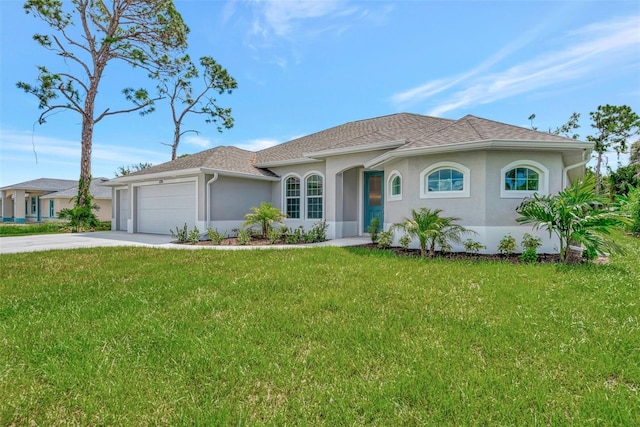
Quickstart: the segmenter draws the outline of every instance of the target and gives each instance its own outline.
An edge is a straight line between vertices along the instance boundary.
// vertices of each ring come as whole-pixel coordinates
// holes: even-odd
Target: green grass
[[[52,234],[64,232],[70,232],[67,222],[42,222],[44,223],[22,224],[18,224],[10,223],[0,224],[0,237],[7,236],[46,234]],[[95,231],[111,230],[111,222],[101,222],[95,229]]]
[[[109,248],[0,255],[0,425],[100,424],[105,425],[366,425],[640,425],[640,243],[624,236],[618,237],[630,252],[606,265],[524,265],[397,258],[383,252],[340,248],[244,251],[170,250],[143,248]]]

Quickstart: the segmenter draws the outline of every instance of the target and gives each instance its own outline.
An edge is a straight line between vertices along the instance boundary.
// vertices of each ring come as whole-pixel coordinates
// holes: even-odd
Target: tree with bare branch
[[[164,75],[155,75],[160,82],[158,86],[159,97],[168,99],[171,111],[174,128],[173,142],[169,145],[172,149],[171,160],[176,160],[178,147],[183,135],[190,132],[200,134],[196,129],[182,130],[183,122],[188,114],[204,115],[206,123],[217,123],[219,133],[224,128],[231,128],[234,124],[230,108],[224,108],[218,105],[216,100],[210,93],[229,94],[238,86],[236,80],[219,64],[212,57],[204,56],[199,59],[201,70],[191,60],[188,55],[175,60],[173,69]]]
[[[188,29],[171,0],[71,0],[64,3],[60,0],[26,0],[24,10],[45,22],[51,29],[51,35],[36,34],[32,37],[39,45],[61,57],[60,72],[51,71],[45,66],[38,66],[39,73],[36,84],[18,82],[16,86],[39,98],[39,108],[43,111],[38,120],[40,124],[44,123],[49,115],[57,110],[69,110],[79,114],[82,118],[80,171],[78,205],[84,205],[88,195],[91,176],[91,157],[94,126],[103,119],[111,115],[135,112],[146,114],[154,110],[154,100],[146,89],[126,87],[122,91],[124,98],[131,103],[128,108],[95,110],[100,85],[105,75],[105,70],[110,63],[120,61],[145,70],[150,75],[160,73],[172,66],[172,58],[179,56],[187,46]]]

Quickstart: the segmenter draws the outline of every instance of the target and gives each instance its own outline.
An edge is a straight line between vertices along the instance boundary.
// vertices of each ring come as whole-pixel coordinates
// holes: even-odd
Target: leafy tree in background
[[[108,64],[118,60],[151,73],[161,72],[171,65],[171,58],[186,48],[187,28],[171,0],[114,0],[107,2],[91,0],[72,0],[64,3],[60,0],[27,0],[24,5],[25,12],[39,18],[51,27],[51,35],[36,34],[32,37],[40,45],[63,59],[59,66],[60,72],[51,71],[44,66],[38,66],[39,75],[35,84],[18,82],[16,86],[39,98],[39,108],[43,111],[39,118],[41,125],[51,113],[61,109],[78,113],[82,119],[79,191],[76,204],[83,207],[90,194],[92,139],[95,125],[107,116],[137,111],[142,115],[153,111],[153,101],[146,89],[123,88],[124,98],[133,104],[128,108],[116,109],[107,108],[95,112],[99,87]]]
[[[579,121],[580,117],[580,113],[574,112],[566,123],[552,131],[550,133],[563,136],[577,140],[579,137],[579,133],[572,133],[574,130],[580,128]]]
[[[204,115],[206,123],[219,123],[218,131],[222,133],[222,128],[231,128],[234,122],[231,113],[231,109],[220,107],[215,98],[209,95],[213,92],[221,95],[225,93],[229,94],[237,87],[237,83],[221,65],[212,58],[207,56],[200,57],[200,64],[202,71],[191,61],[187,55],[175,60],[171,71],[163,75],[159,73],[153,76],[159,80],[158,90],[160,98],[168,98],[174,126],[173,144],[166,144],[172,147],[171,160],[175,160],[177,156],[177,150],[182,136],[189,132],[200,133],[195,130],[182,130],[183,120],[187,114]]]
[[[595,175],[588,175],[582,180],[576,181],[569,187],[561,191],[556,195],[540,195],[536,194],[524,200],[516,210],[521,215],[516,221],[525,224],[532,224],[535,229],[542,228],[548,230],[550,237],[554,232],[559,239],[560,247],[560,254],[562,262],[567,263],[570,255],[570,244],[574,242],[584,245],[587,251],[592,251],[602,254],[606,252],[615,253],[622,253],[622,248],[617,245],[614,240],[607,238],[612,229],[620,225],[628,225],[629,221],[627,216],[618,211],[605,208],[601,208],[605,202],[603,197],[595,194]]]
[[[115,173],[115,177],[119,177],[123,176],[146,169],[152,166],[152,164],[148,162],[144,162],[146,163],[141,163],[125,166],[119,166],[117,171]]]
[[[632,144],[630,148],[630,158],[629,163],[635,165],[640,165],[640,139],[639,139]]]
[[[595,177],[595,193],[600,195],[602,183],[601,170],[603,154],[612,149],[619,154],[627,151],[627,142],[630,137],[637,133],[640,126],[640,118],[628,105],[616,106],[608,105],[599,106],[595,112],[591,112],[590,115],[592,122],[591,126],[597,131],[594,135],[587,136],[587,140],[594,143],[594,150],[596,154]]]

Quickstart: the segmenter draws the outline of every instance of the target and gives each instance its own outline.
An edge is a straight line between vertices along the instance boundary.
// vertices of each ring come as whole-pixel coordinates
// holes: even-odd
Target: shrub
[[[267,238],[270,243],[271,244],[275,244],[279,242],[282,238],[283,232],[282,234],[282,229],[279,229],[271,227],[267,233]]]
[[[504,255],[508,255],[512,254],[516,251],[517,247],[516,239],[508,233],[507,235],[502,238],[499,243],[498,248],[498,252]]]
[[[519,259],[523,262],[529,263],[533,263],[537,262],[538,258],[538,254],[536,250],[534,249],[525,249],[519,257]]]
[[[384,249],[390,248],[393,242],[393,232],[391,231],[381,231],[379,234],[377,244],[379,248]]]
[[[182,229],[176,227],[175,233],[173,230],[170,230],[170,235],[171,233],[172,238],[176,239],[178,243],[186,243],[189,239],[188,225],[185,223]]]
[[[85,229],[91,229],[100,224],[93,210],[98,210],[99,206],[93,203],[93,197],[89,191],[91,179],[89,179],[86,183],[82,180],[79,181],[78,195],[72,198],[74,205],[72,208],[65,208],[60,210],[58,214],[58,218],[68,220],[72,231],[74,230],[78,232]],[[81,199],[84,202],[80,203]],[[84,194],[84,200],[82,197]]]
[[[215,230],[208,226],[207,231],[207,235],[213,245],[220,245],[224,239],[227,233],[226,229],[224,232],[220,233],[217,228]]]
[[[285,243],[288,244],[296,244],[302,241],[303,237],[305,234],[303,226],[299,226],[298,228],[292,229],[287,229],[286,233],[285,234]]]
[[[311,242],[321,242],[327,240],[326,236],[326,232],[329,226],[325,221],[321,221],[314,224],[308,234],[309,234],[311,238]]]
[[[188,234],[188,240],[191,244],[195,244],[199,243],[200,239],[200,233],[197,227],[195,225],[194,227]]]
[[[410,236],[406,234],[400,238],[398,243],[404,250],[408,250],[412,240]]]
[[[467,253],[477,254],[482,249],[486,249],[486,246],[481,244],[480,242],[474,241],[470,239],[467,239],[467,240],[463,242],[465,249]]]
[[[237,239],[239,244],[242,245],[246,245],[250,243],[251,239],[251,233],[250,229],[239,229],[237,233]]]
[[[524,250],[525,251],[529,250],[533,250],[535,253],[542,244],[542,242],[541,238],[533,236],[529,233],[525,233],[522,239],[521,244]]]
[[[371,240],[374,244],[378,242],[380,226],[380,220],[378,216],[374,216],[371,220],[367,228],[367,230],[370,235]]]

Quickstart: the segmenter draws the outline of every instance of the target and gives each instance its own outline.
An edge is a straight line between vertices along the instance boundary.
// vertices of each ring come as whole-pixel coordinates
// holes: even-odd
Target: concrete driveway
[[[313,244],[301,245],[233,246],[204,246],[182,245],[171,243],[175,240],[169,235],[139,234],[132,234],[122,231],[100,231],[102,232],[48,234],[40,235],[0,237],[0,254],[28,252],[62,249],[68,249],[115,246],[139,246],[165,248],[194,249],[241,250],[299,248],[318,246],[352,246],[370,243],[370,238],[365,236],[337,239]]]
[[[131,234],[120,231],[100,231],[102,232],[78,233],[69,233],[34,235],[26,236],[12,236],[0,238],[0,254],[40,251],[59,249],[68,249],[98,247],[115,246],[136,246],[159,247],[169,247],[178,246],[171,243],[173,237],[164,235],[138,234]]]

